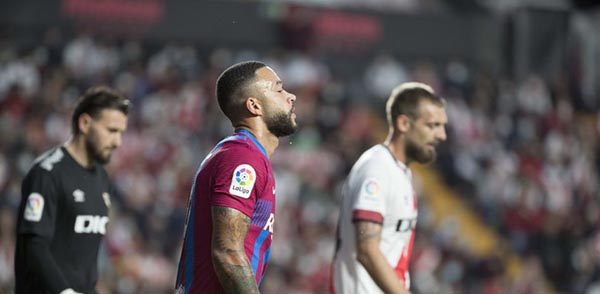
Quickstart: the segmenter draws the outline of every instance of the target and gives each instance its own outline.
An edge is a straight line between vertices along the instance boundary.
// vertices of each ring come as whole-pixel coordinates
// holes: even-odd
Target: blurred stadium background
[[[197,165],[214,144],[232,131],[213,98],[215,79],[224,68],[237,61],[252,59],[264,60],[280,74],[286,87],[298,96],[297,109],[301,130],[283,141],[272,159],[278,182],[278,214],[271,262],[261,288],[264,293],[327,293],[338,211],[338,191],[347,172],[362,151],[384,139],[387,130],[382,107],[392,87],[409,79],[428,83],[448,100],[449,137],[435,166],[416,167],[420,210],[415,251],[411,261],[413,293],[600,293],[599,113],[600,97],[600,7],[592,0],[425,0],[195,1],[187,0],[21,0],[0,2],[0,293],[12,293],[15,214],[20,198],[20,183],[32,160],[43,151],[69,138],[69,118],[74,100],[90,85],[105,84],[118,88],[133,100],[134,108],[123,144],[107,169],[121,192],[114,197],[110,227],[101,252],[100,293],[169,293],[174,284],[188,194]]]

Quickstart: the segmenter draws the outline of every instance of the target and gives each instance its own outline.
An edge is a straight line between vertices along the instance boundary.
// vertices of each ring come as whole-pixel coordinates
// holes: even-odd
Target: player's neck
[[[236,126],[236,129],[243,129],[251,133],[262,146],[265,150],[269,159],[279,144],[279,139],[274,135],[268,131],[267,127],[252,127],[245,125]]]
[[[405,146],[404,142],[399,136],[395,136],[390,134],[384,143],[384,146],[386,146],[395,159],[401,162],[405,165],[408,166],[410,162],[408,162],[407,157],[405,151]]]
[[[91,168],[93,166],[94,162],[89,156],[85,147],[85,143],[83,139],[79,136],[73,136],[63,145],[69,153],[74,160],[83,167],[87,169]]]

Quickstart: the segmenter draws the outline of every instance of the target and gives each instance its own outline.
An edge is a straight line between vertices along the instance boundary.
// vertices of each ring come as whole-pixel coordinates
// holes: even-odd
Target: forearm
[[[212,240],[212,258],[215,271],[222,286],[226,293],[259,293],[254,273],[245,251],[244,242],[248,229],[250,218],[235,209],[216,206],[212,208],[213,227]]]
[[[357,258],[381,290],[386,293],[404,294],[409,293],[405,287],[404,282],[398,277],[393,269],[379,249],[380,239],[382,227],[380,223],[359,220],[355,222],[355,229],[357,252]]]
[[[41,237],[33,236],[29,236],[25,238],[25,248],[28,259],[28,267],[32,269],[35,273],[44,283],[44,287],[52,293],[58,293],[70,287],[61,270],[52,256],[48,242]]]
[[[213,264],[219,280],[226,293],[259,293],[254,274],[250,263],[244,251],[226,250],[228,251],[220,252],[213,251]]]
[[[395,272],[378,248],[374,248],[367,252],[358,255],[358,259],[374,281],[384,293],[392,293],[405,294],[409,293],[406,289],[403,281],[399,279]]]

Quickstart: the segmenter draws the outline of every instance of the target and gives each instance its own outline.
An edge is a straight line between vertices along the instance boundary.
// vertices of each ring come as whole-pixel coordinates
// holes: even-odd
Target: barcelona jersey
[[[250,218],[250,224],[245,240],[245,252],[251,264],[258,285],[264,275],[269,258],[275,214],[275,183],[272,168],[265,149],[252,134],[245,130],[238,130],[235,134],[219,142],[203,161],[196,174],[189,200],[183,247],[179,264],[176,285],[177,293],[222,293],[223,291],[215,272],[211,256],[211,245],[212,227],[211,206],[234,208]]]

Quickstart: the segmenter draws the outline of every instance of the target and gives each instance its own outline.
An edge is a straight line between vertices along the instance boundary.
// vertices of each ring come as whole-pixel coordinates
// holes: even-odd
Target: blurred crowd
[[[294,2],[306,5],[311,5],[329,7],[342,7],[360,9],[368,9],[386,11],[415,11],[443,7],[443,1],[435,0],[423,0],[419,1],[415,0],[373,0],[366,2],[359,0],[286,0],[286,2],[294,3]],[[277,2],[279,1],[267,0],[262,0],[265,2]]]
[[[582,112],[577,102],[577,88],[567,72],[563,78],[548,82],[535,75],[516,82],[472,67],[459,61],[402,63],[392,55],[375,56],[368,66],[353,75],[338,72],[319,56],[284,50],[268,51],[201,48],[188,43],[150,44],[129,39],[122,40],[82,33],[73,36],[53,27],[40,36],[36,46],[22,46],[9,38],[0,41],[0,293],[12,290],[16,211],[20,200],[20,183],[35,157],[51,147],[63,143],[70,135],[69,119],[75,100],[89,86],[103,84],[117,88],[132,100],[133,106],[122,147],[115,153],[107,169],[119,191],[112,201],[111,222],[100,254],[100,293],[171,293],[181,248],[187,201],[194,173],[207,152],[222,138],[232,133],[232,127],[218,108],[214,94],[215,80],[223,69],[236,62],[251,59],[262,60],[279,73],[287,90],[297,95],[296,110],[301,131],[282,142],[272,158],[278,190],[277,216],[271,261],[261,288],[264,293],[327,293],[337,224],[339,188],[353,163],[365,149],[384,140],[387,130],[383,106],[393,86],[411,80],[428,83],[448,100],[449,140],[442,149],[435,169],[488,226],[506,238],[509,251],[517,252],[525,269],[518,279],[506,278],[502,252],[482,259],[465,250],[451,230],[432,226],[426,201],[421,201],[417,237],[412,261],[413,293],[539,293],[545,279],[554,290],[573,293],[600,288],[600,232],[598,123],[596,115]]]
[[[437,164],[446,176],[447,184],[464,196],[485,222],[507,239],[511,249],[523,257],[527,265],[541,268],[546,278],[558,293],[589,293],[600,290],[600,229],[600,188],[599,184],[600,156],[598,112],[582,101],[576,72],[566,72],[555,80],[545,81],[538,76],[532,75],[518,81],[481,74],[474,76],[468,85],[453,78],[446,80],[444,90],[449,102],[450,140]],[[456,69],[449,71],[451,77]]]

